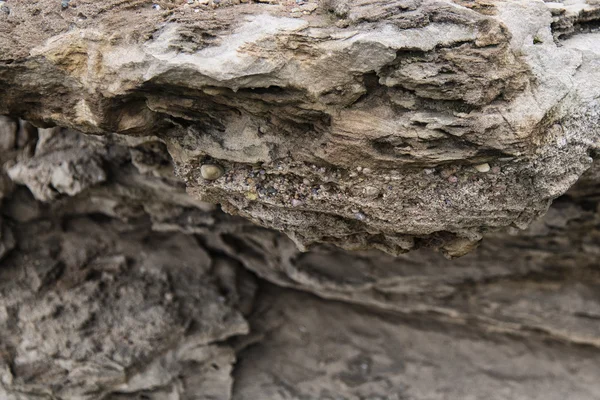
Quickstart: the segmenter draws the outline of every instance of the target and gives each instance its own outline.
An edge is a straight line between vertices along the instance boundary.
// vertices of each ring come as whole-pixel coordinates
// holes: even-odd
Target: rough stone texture
[[[8,121],[13,142],[26,131],[29,138],[2,155],[8,174],[2,174],[3,255],[0,266],[0,396],[9,400],[52,399],[324,399],[596,399],[600,393],[598,320],[600,312],[597,258],[600,253],[600,168],[593,167],[544,217],[525,231],[489,236],[475,252],[454,261],[424,249],[395,258],[374,250],[351,254],[326,244],[302,254],[286,236],[227,215],[188,196],[173,175],[166,148],[151,138],[93,137],[65,129],[36,130],[26,123]],[[47,177],[66,170],[65,179],[83,189],[77,193],[60,192]],[[89,174],[81,168],[94,159],[106,179],[89,181]],[[49,203],[34,199],[34,193],[52,193]]]
[[[419,318],[406,318],[391,314],[381,314],[335,302],[328,302],[300,293],[270,288],[258,300],[259,305],[268,309],[253,321],[257,330],[265,335],[259,343],[240,354],[240,361],[235,370],[234,399],[247,400],[266,398],[275,400],[290,399],[325,399],[380,400],[423,399],[433,400],[458,399],[529,400],[594,399],[598,397],[598,369],[600,361],[597,350],[557,342],[514,338]]]
[[[469,326],[478,325],[480,329],[527,337],[533,333],[538,337],[596,346],[600,345],[598,333],[600,311],[596,297],[600,276],[598,272],[598,256],[600,252],[600,191],[598,187],[598,167],[589,172],[570,192],[555,202],[544,219],[538,221],[523,233],[515,231],[488,238],[476,251],[459,259],[449,260],[428,250],[420,250],[396,258],[377,252],[343,253],[333,247],[323,247],[311,252],[299,254],[282,241],[276,252],[286,255],[272,262],[259,259],[246,260],[245,265],[262,277],[280,286],[306,290],[328,299],[334,299],[406,315],[434,315],[438,318]],[[265,233],[259,237],[246,235],[245,240],[266,251],[276,241],[275,234],[269,236]]]
[[[8,174],[19,183],[26,183],[31,191],[14,184],[3,200],[3,251],[0,269],[0,399],[138,399],[196,398],[201,399],[229,399],[231,394],[231,369],[236,355],[226,339],[250,332],[242,312],[247,312],[255,289],[254,279],[241,269],[238,260],[214,252],[185,230],[218,234],[218,230],[209,228],[219,219],[213,215],[213,207],[192,200],[165,170],[172,169],[162,147],[150,141],[131,148],[119,144],[107,137],[97,139],[67,130],[40,130],[34,152],[29,154],[30,143],[13,151]],[[227,231],[227,217],[222,214],[219,228]],[[31,193],[45,200],[55,200],[50,205],[36,201]],[[6,124],[17,136],[16,124]],[[166,177],[154,173],[162,170]]]
[[[509,226],[523,228],[546,210],[552,200],[565,192],[590,165],[598,145],[599,103],[600,81],[599,9],[597,2],[570,1],[564,4],[535,1],[506,2],[415,0],[377,1],[333,0],[316,3],[241,4],[210,2],[162,1],[154,5],[140,0],[70,1],[65,9],[55,0],[5,3],[10,12],[0,14],[0,97],[0,113],[18,115],[38,124],[55,124],[97,134],[154,135],[165,143],[176,164],[176,171],[194,197],[221,204],[224,210],[286,233],[301,247],[324,242],[352,249],[377,248],[395,255],[425,246],[436,247],[452,258],[472,250],[484,234]],[[72,172],[62,168],[45,179],[57,181],[59,193],[81,191],[63,178]],[[202,179],[202,164],[220,164],[226,174],[215,181]],[[88,182],[103,179],[90,159]],[[473,167],[486,162],[492,169],[484,174]],[[47,199],[52,193],[36,194]]]
[[[0,2],[0,114],[0,152],[0,400],[362,399],[600,399],[600,274],[600,166],[593,161],[599,145],[600,49],[598,2],[354,1],[256,3],[164,1],[153,3],[137,0],[19,2]],[[363,249],[350,253],[336,246]]]

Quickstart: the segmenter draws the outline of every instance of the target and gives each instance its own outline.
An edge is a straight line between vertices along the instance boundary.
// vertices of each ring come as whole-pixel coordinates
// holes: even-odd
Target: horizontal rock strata
[[[173,166],[165,146],[151,138],[132,138],[116,135],[96,137],[65,129],[37,129],[25,122],[4,118],[1,124],[3,151],[0,281],[0,397],[10,400],[51,399],[253,399],[265,397],[275,399],[440,399],[470,395],[494,399],[561,399],[568,395],[593,400],[599,391],[596,364],[600,356],[598,332],[599,304],[597,299],[600,211],[599,168],[591,168],[568,193],[554,203],[544,218],[522,232],[517,230],[489,237],[473,253],[454,261],[424,249],[395,258],[375,250],[353,253],[325,244],[303,254],[285,235],[228,215],[186,194],[183,185],[173,177]]]
[[[255,4],[160,2],[153,7],[142,1],[67,2],[66,8],[52,0],[31,3],[7,2],[8,13],[0,13],[0,97],[0,113],[19,115],[37,124],[75,128],[88,133],[156,136],[168,149],[175,162],[177,174],[194,197],[222,205],[225,211],[243,216],[263,226],[283,231],[302,248],[324,242],[352,249],[376,248],[395,255],[425,246],[435,246],[451,258],[471,251],[486,233],[510,226],[524,228],[546,210],[552,200],[565,192],[591,164],[598,146],[598,116],[599,76],[598,4],[593,2],[545,3],[537,1],[513,2],[392,1],[374,2],[335,0],[305,5]],[[209,181],[200,172],[204,164],[217,165],[225,174]]]

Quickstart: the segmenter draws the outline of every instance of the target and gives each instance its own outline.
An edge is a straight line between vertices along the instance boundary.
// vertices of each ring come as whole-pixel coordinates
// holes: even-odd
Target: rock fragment
[[[484,173],[489,172],[491,168],[489,164],[487,163],[483,163],[481,164],[475,165],[474,168],[479,172]]]
[[[201,175],[203,179],[211,181],[219,179],[224,173],[224,171],[222,167],[216,164],[203,164],[200,169]]]

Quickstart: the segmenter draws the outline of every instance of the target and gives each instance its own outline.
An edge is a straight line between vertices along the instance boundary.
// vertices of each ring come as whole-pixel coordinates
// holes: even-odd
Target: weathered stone
[[[224,173],[223,168],[222,169],[219,165],[211,164],[203,164],[200,169],[200,173],[203,179],[209,180],[212,181],[217,179],[221,177]]]
[[[11,116],[0,120],[0,398],[10,400],[53,399],[169,400],[176,399],[441,399],[445,398],[528,399],[598,399],[600,346],[597,260],[600,253],[600,168],[598,164],[600,105],[599,2],[409,1],[334,0],[318,3],[237,4],[233,1],[198,2],[197,9],[182,1],[107,0],[102,2],[41,0],[36,2],[10,2],[9,12],[0,13],[0,112],[28,118],[41,129]]]
[[[491,169],[490,165],[487,163],[482,163],[484,164],[479,164],[474,166],[474,167],[478,172],[485,173],[490,171]]]
[[[370,2],[338,0],[322,4],[310,14],[290,19],[288,5],[253,4],[221,5],[213,10],[196,14],[185,2],[160,2],[161,13],[136,0],[78,3],[57,14],[54,0],[15,3],[9,16],[0,16],[0,44],[4,50],[0,62],[0,113],[18,114],[40,124],[55,124],[97,134],[155,135],[165,142],[189,193],[260,224],[286,232],[302,249],[324,241],[348,248],[377,247],[395,255],[422,245],[458,246],[467,239],[475,243],[485,233],[511,226],[525,227],[545,212],[551,201],[565,192],[588,167],[598,147],[598,86],[600,53],[595,25],[600,18],[598,4],[522,2],[399,1]],[[260,190],[247,176],[258,165],[267,172],[262,187],[280,186],[275,195],[248,199],[247,194]],[[208,158],[227,169],[228,177],[206,185],[200,167]],[[81,190],[68,183],[74,173],[67,165],[52,169],[60,193]],[[453,179],[443,183],[436,174],[422,175],[423,168],[454,168]],[[479,174],[467,166],[488,163],[503,170],[501,174]],[[37,190],[39,198],[51,198],[52,177],[48,175]],[[327,193],[301,186],[305,178],[315,186],[328,185]],[[354,208],[370,217],[357,224]],[[382,193],[375,197],[363,193],[366,185]],[[368,176],[353,173],[359,166],[372,171]],[[293,198],[303,201],[302,208],[288,206]],[[39,29],[39,13],[46,15],[44,29]],[[20,171],[21,181],[30,172]],[[314,8],[311,2],[298,8]]]
[[[395,258],[374,250],[352,253],[327,245],[303,254],[282,234],[224,214],[186,194],[183,185],[174,178],[166,148],[156,138],[109,135],[97,138],[61,128],[39,133],[35,153],[28,154],[30,143],[12,152],[13,165],[53,165],[59,156],[87,154],[74,160],[75,165],[85,165],[88,158],[97,159],[106,172],[106,181],[90,182],[85,175],[72,175],[89,183],[74,195],[65,193],[40,203],[20,184],[7,192],[2,204],[2,224],[0,272],[0,398],[26,400],[38,397],[130,400],[141,396],[154,400],[203,396],[215,399],[295,398],[411,396],[416,399],[470,395],[494,399],[534,398],[561,399],[567,391],[584,400],[594,400],[598,389],[595,364],[600,346],[596,320],[599,313],[595,262],[600,252],[599,166],[594,166],[544,217],[522,233],[490,235],[475,251],[455,261],[424,249]],[[523,377],[530,376],[553,385],[542,387]],[[299,294],[293,288],[315,294],[327,301]],[[441,237],[439,246],[460,252]],[[362,222],[371,218],[358,209],[356,218]],[[422,371],[437,370],[435,381]],[[265,280],[286,288],[273,290]]]

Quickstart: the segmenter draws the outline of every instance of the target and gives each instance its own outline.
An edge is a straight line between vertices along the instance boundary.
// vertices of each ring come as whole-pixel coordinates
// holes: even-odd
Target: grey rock
[[[55,160],[73,155],[73,164],[86,165],[88,159],[97,159],[106,172],[106,181],[87,181],[76,194],[67,193],[41,202],[17,182],[2,201],[0,279],[0,396],[7,399],[28,400],[32,398],[135,399],[169,400],[175,396],[219,399],[290,398],[434,398],[474,396],[496,399],[531,398],[564,398],[566,392],[585,400],[594,398],[598,390],[595,364],[600,346],[596,321],[600,313],[594,264],[600,252],[599,166],[592,167],[568,193],[553,204],[546,216],[523,232],[490,234],[476,250],[455,261],[424,248],[395,258],[374,249],[351,253],[327,244],[302,254],[287,236],[227,215],[189,196],[174,175],[166,149],[156,137],[89,136],[65,128],[37,132],[36,152],[28,153],[31,143],[12,152],[13,165],[38,165],[41,170],[55,167]],[[86,179],[86,175],[73,175],[73,180]]]
[[[597,163],[599,117],[597,2],[369,1],[333,0],[290,19],[287,4],[221,4],[209,12],[196,13],[179,2],[160,2],[163,13],[130,1],[77,2],[78,20],[56,12],[57,1],[12,2],[10,15],[0,15],[0,113],[28,118],[0,117],[0,398],[11,400],[52,399],[384,399],[598,399],[600,347],[597,259],[600,255],[600,168]],[[207,182],[201,168],[218,160],[218,179]],[[478,172],[473,165],[493,165],[487,174]]]
[[[166,13],[128,8],[119,0],[77,6],[87,17],[72,30],[61,17],[51,17],[38,37],[24,34],[36,30],[36,21],[26,3],[16,2],[13,11],[24,20],[10,37],[0,34],[4,55],[0,62],[1,112],[96,134],[153,135],[163,140],[174,161],[176,173],[196,198],[221,205],[224,210],[286,233],[303,249],[325,242],[349,248],[376,247],[396,255],[428,244],[449,255],[474,247],[482,235],[512,226],[525,227],[545,213],[551,201],[566,192],[591,164],[588,156],[598,149],[598,84],[598,35],[591,27],[600,20],[598,4],[525,2],[371,1],[338,0],[294,19],[283,6],[259,4],[222,5],[198,20],[189,16],[170,22],[171,12],[191,13],[184,5],[165,5]],[[287,182],[275,197],[248,196],[247,171],[259,165],[267,172],[263,187],[274,186],[283,177]],[[206,159],[218,160],[229,176],[206,185],[200,167]],[[59,193],[81,190],[68,182],[74,171],[56,166]],[[326,196],[306,196],[301,185],[305,178],[315,185],[330,183],[336,177]],[[422,168],[456,168],[452,182],[440,182],[438,175],[422,175]],[[482,175],[462,167],[487,163],[499,167],[503,173]],[[352,189],[367,183],[386,195],[372,198]],[[359,207],[370,218],[358,226],[352,210]],[[287,205],[296,196],[306,197],[301,211]],[[39,196],[52,196],[42,188],[52,186],[50,174],[37,191]],[[327,176],[308,167],[327,163]],[[359,165],[372,173],[352,175]],[[0,21],[0,32],[11,31],[4,19]],[[21,70],[13,67],[12,60],[22,57]],[[42,9],[55,1],[37,2]],[[387,180],[390,170],[397,173],[394,180]]]

